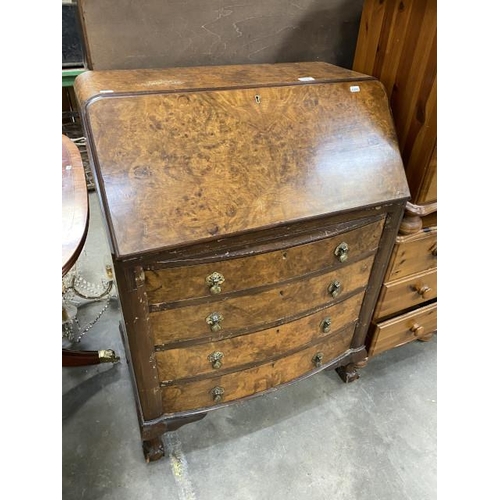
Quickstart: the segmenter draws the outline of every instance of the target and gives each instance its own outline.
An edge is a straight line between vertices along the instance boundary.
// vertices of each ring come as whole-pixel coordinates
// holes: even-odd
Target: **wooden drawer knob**
[[[414,323],[410,329],[414,334],[414,335],[418,337],[424,334],[425,328],[417,323]]]
[[[222,290],[220,285],[225,282],[225,279],[223,275],[217,272],[213,272],[213,273],[206,277],[205,281],[209,288],[211,294],[219,294]]]
[[[414,288],[420,296],[424,299],[428,298],[431,295],[432,289],[428,286],[424,284],[424,285],[419,286],[415,286]]]

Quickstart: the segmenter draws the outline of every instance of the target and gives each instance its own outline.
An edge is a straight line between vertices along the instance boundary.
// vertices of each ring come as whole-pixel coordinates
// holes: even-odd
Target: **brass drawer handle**
[[[424,334],[425,328],[417,323],[415,323],[411,326],[410,331],[414,333],[414,335],[418,337]]]
[[[220,285],[225,282],[225,279],[223,275],[217,272],[213,272],[213,273],[206,277],[206,283],[209,287],[210,293],[213,294],[219,294],[221,291],[221,287]]]
[[[338,296],[340,294],[342,287],[341,283],[337,280],[335,280],[329,285],[328,289],[328,293],[334,298]]]
[[[217,369],[221,368],[222,364],[222,359],[225,355],[221,352],[217,351],[212,353],[208,356],[208,359],[211,363],[213,369]]]
[[[428,298],[432,290],[430,287],[424,284],[425,285],[419,286],[414,286],[414,290],[424,299]]]
[[[347,261],[348,257],[349,245],[345,242],[343,242],[338,245],[334,251],[334,254],[338,259],[341,263]]]
[[[206,319],[207,324],[210,326],[212,332],[216,332],[221,330],[222,328],[221,324],[220,324],[223,320],[224,318],[221,313],[213,312]]]
[[[210,393],[212,396],[214,402],[217,403],[221,401],[224,393],[224,389],[222,387],[218,386],[215,386],[210,392]]]
[[[331,326],[332,321],[330,317],[328,317],[324,319],[323,320],[321,323],[321,328],[324,333],[326,333],[330,332]]]
[[[324,356],[322,352],[318,352],[313,356],[312,361],[316,367],[320,367],[322,364],[323,356]]]

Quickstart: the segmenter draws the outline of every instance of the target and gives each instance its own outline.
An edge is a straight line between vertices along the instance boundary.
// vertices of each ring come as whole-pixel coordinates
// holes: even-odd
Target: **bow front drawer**
[[[150,305],[150,322],[154,343],[158,345],[201,338],[214,340],[263,328],[268,325],[312,312],[317,309],[325,307],[363,289],[367,285],[373,261],[373,255],[363,260],[326,273],[321,273],[273,285],[263,290],[259,288],[246,291],[244,295],[234,294],[187,306],[171,308],[169,303],[160,306]]]
[[[209,407],[264,392],[308,374],[311,374],[329,364],[339,356],[348,350],[354,329],[354,325],[350,325],[337,335],[308,347],[294,354],[271,361],[246,370],[192,382],[181,383],[175,382],[163,384],[164,413],[169,413]]]
[[[359,293],[354,296],[339,303],[297,320],[253,333],[234,337],[224,340],[177,348],[164,349],[160,346],[156,348],[156,357],[159,377],[160,381],[166,381],[203,376],[212,376],[216,373],[230,370],[239,369],[243,366],[262,362],[295,350],[319,339],[335,335],[347,325],[354,323],[357,319],[365,293]]]
[[[340,235],[301,245],[288,247],[285,243],[280,250],[245,257],[205,264],[177,267],[161,268],[158,264],[145,271],[146,287],[150,304],[172,302],[214,296],[284,281],[303,274],[348,264],[376,251],[384,223],[381,219]]]

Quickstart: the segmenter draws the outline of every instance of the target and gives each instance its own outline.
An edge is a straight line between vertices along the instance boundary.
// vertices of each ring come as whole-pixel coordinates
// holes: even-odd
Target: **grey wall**
[[[309,61],[319,60],[350,68],[353,60],[363,0],[236,0],[87,0],[79,0],[86,39],[88,64],[91,69],[121,69],[184,66]]]

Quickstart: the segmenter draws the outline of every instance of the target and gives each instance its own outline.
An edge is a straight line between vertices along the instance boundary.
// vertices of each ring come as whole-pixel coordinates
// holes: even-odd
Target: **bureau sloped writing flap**
[[[307,80],[298,84],[273,84],[248,88],[228,88],[164,91],[104,92],[86,102],[83,112],[93,165],[109,227],[114,253],[119,258],[260,229],[408,197],[408,189],[386,96],[382,86],[377,80],[359,78],[358,82],[351,76],[347,79],[327,81]]]

